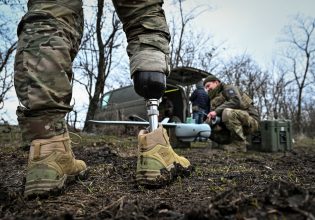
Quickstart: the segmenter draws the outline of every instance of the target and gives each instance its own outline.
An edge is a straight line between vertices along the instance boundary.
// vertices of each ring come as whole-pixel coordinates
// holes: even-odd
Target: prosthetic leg
[[[158,117],[159,113],[158,108],[159,104],[158,101],[162,96],[163,95],[166,88],[166,77],[164,73],[156,72],[136,72],[133,78],[135,91],[141,96],[145,98],[146,102],[147,111],[149,119],[149,124],[150,126],[149,131],[151,132],[158,128]]]
[[[150,99],[146,100],[147,113],[149,118],[149,131],[151,132],[158,128],[158,117],[159,113],[158,109],[159,103],[157,99]]]
[[[185,158],[177,155],[173,150],[170,144],[166,130],[162,126],[158,124],[158,108],[159,104],[158,101],[164,93],[166,86],[166,77],[163,73],[157,72],[136,72],[133,78],[135,91],[140,95],[145,98],[149,120],[149,131],[145,130],[141,130],[138,137],[138,155],[136,175],[136,179],[139,185],[158,187],[166,184],[172,181],[178,176],[189,175],[191,172],[192,168],[189,161]]]

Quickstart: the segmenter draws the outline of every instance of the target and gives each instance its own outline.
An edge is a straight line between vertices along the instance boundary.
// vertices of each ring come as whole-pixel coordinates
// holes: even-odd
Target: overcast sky
[[[232,54],[247,52],[251,55],[263,66],[268,64],[271,60],[272,54],[275,52],[277,40],[281,35],[281,30],[293,20],[289,17],[300,13],[309,16],[315,17],[315,0],[186,0],[184,3],[184,9],[189,10],[201,5],[208,10],[197,17],[195,23],[194,28],[206,30],[213,34],[214,38],[217,42],[225,41]],[[170,9],[169,3],[165,1],[165,10],[167,13]]]

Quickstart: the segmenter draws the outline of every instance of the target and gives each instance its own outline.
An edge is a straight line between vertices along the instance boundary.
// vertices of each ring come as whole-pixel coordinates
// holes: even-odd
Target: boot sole
[[[70,184],[79,179],[81,180],[86,178],[87,176],[88,170],[86,169],[75,175],[66,175],[66,174],[59,179],[57,180],[45,179],[41,179],[29,181],[25,183],[24,197],[28,199],[31,199],[37,197],[43,198],[47,198],[49,196],[55,196],[59,195],[65,191],[65,187]]]
[[[137,171],[136,176],[136,181],[138,185],[150,188],[156,188],[167,185],[172,182],[178,177],[182,177],[189,176],[193,171],[193,167],[189,166],[186,168],[182,166],[178,163],[174,163],[169,169],[165,168],[158,170],[149,170]]]

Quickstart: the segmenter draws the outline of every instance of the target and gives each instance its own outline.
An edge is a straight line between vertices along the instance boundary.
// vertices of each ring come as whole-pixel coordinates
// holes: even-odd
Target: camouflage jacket
[[[248,112],[250,116],[251,116],[258,121],[259,121],[259,115],[257,109],[253,106],[253,102],[251,98],[245,93],[241,93],[239,89],[235,86],[222,83],[214,90],[209,92],[209,94],[211,101],[211,111],[215,111],[219,117],[220,116],[221,116],[224,109],[227,108],[244,110]]]

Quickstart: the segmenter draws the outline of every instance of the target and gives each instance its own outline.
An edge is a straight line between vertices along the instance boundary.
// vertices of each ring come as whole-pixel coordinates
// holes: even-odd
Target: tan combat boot
[[[244,141],[235,140],[230,143],[231,144],[222,145],[222,147],[225,151],[230,152],[247,152],[247,146],[246,148],[247,143],[248,142]]]
[[[139,185],[152,186],[161,186],[168,183],[178,176],[188,175],[192,172],[192,167],[187,159],[181,156],[178,156],[173,150],[170,144],[168,136],[165,129],[160,125],[159,128],[150,133],[145,130],[141,130],[138,137],[138,155],[136,175],[136,180]]]
[[[66,182],[72,181],[77,177],[83,178],[87,169],[85,162],[81,160],[76,160],[70,146],[70,140],[68,132],[48,139],[37,139],[32,141],[30,151],[26,176],[26,179],[24,195],[25,197],[40,196],[46,196],[52,194],[59,194],[64,189]]]

